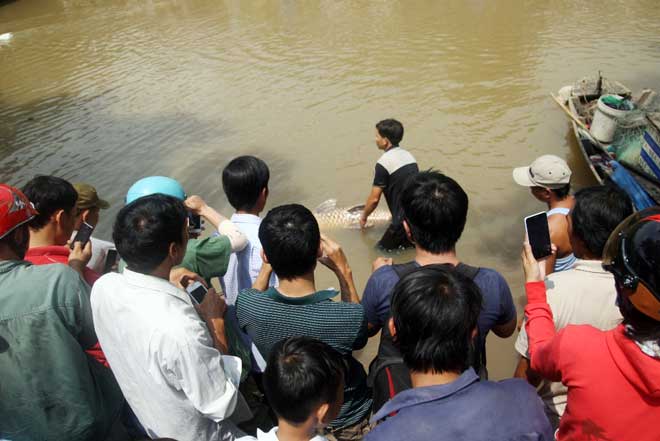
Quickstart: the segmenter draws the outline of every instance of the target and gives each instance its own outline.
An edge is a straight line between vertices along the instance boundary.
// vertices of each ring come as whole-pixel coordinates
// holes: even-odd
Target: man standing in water
[[[521,186],[529,187],[533,196],[540,201],[546,203],[548,207],[547,216],[551,242],[557,246],[557,253],[546,259],[546,274],[570,269],[576,261],[569,238],[567,217],[575,202],[574,196],[569,195],[571,171],[566,162],[562,159],[554,155],[543,155],[535,160],[530,166],[517,168],[513,170],[514,181]]]
[[[400,203],[400,194],[408,177],[418,172],[418,165],[412,154],[398,146],[404,134],[403,124],[394,119],[385,119],[376,124],[376,144],[379,149],[385,151],[376,163],[372,190],[368,197],[359,223],[363,229],[366,225],[369,216],[376,208],[383,192],[392,216],[392,222],[378,243],[378,247],[388,250],[411,247],[412,245],[408,240],[402,225],[403,213]]]

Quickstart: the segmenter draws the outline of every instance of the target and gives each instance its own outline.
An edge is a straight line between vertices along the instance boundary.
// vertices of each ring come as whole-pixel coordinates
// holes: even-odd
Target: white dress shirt
[[[251,288],[259,273],[263,264],[261,253],[262,248],[258,234],[261,222],[261,218],[255,215],[234,213],[231,218],[231,222],[247,237],[247,244],[243,250],[231,254],[226,273],[222,280],[222,286],[229,306],[227,314],[227,318],[235,323],[238,329],[238,322],[236,318],[235,305],[236,299],[240,291]],[[266,366],[266,362],[248,335],[243,332],[242,337],[244,343],[251,348],[253,369],[256,372],[263,372]],[[268,286],[277,286],[277,280],[273,272]]]
[[[261,222],[261,218],[257,216],[249,214],[241,214],[235,213],[231,218],[231,222],[246,236],[248,244],[241,251],[231,254],[226,273],[222,280],[223,286],[228,305],[234,305],[238,294],[242,290],[251,288],[261,269],[263,262],[261,255],[262,248],[258,234]],[[276,286],[276,279],[273,273],[269,285]]]
[[[236,357],[222,355],[214,346],[206,324],[200,319],[187,294],[165,280],[125,269],[122,274],[110,273],[99,279],[93,287],[91,299],[95,330],[103,350],[126,399],[150,437],[168,437],[183,441],[200,441],[233,440],[244,434],[228,419],[237,407],[246,404],[238,391],[242,361]],[[244,415],[234,415],[231,419],[238,422]]]

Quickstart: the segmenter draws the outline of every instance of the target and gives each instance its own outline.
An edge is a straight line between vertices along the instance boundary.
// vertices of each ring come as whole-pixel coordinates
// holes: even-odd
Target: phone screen
[[[547,216],[544,212],[542,212],[525,218],[525,225],[528,238],[531,247],[535,258],[538,259],[549,256],[551,253],[551,244],[548,225]]]
[[[187,291],[192,298],[199,304],[202,303],[207,292],[207,289],[199,282],[195,282],[187,288]]]
[[[75,242],[81,242],[83,247],[84,247],[89,240],[94,230],[93,226],[85,222],[83,222],[74,239],[70,244],[70,248],[73,249]]]
[[[113,268],[117,261],[118,254],[116,249],[109,249],[107,252],[103,272],[104,274],[110,272]]]
[[[194,214],[189,212],[188,214],[189,220],[189,232],[198,234],[202,232],[201,225],[201,216],[197,215]]]

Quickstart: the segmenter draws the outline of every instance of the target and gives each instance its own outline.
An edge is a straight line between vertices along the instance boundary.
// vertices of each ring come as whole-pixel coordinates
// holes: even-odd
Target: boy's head
[[[320,255],[320,232],[318,223],[312,212],[300,204],[290,204],[277,207],[270,210],[261,223],[259,230],[259,237],[265,258],[271,265],[276,275],[282,279],[292,279],[306,274],[315,269],[317,259]]]
[[[343,402],[344,376],[345,369],[341,355],[327,344],[309,337],[293,337],[280,342],[271,352],[263,378],[265,393],[270,404],[280,420],[284,420],[293,425],[302,425],[311,419],[315,419],[314,427],[323,427],[336,418]]]
[[[34,205],[38,213],[30,222],[29,226],[32,231],[38,231],[48,227],[53,229],[54,245],[65,245],[74,230],[76,215],[76,203],[78,195],[72,184],[61,178],[53,176],[36,176],[25,185],[22,190],[25,195]]]
[[[632,203],[628,195],[613,185],[597,186],[582,189],[575,194],[575,205],[569,216],[569,232],[572,249],[578,258],[600,260],[602,257],[604,246],[613,230],[625,219],[633,213]]]
[[[404,129],[402,124],[398,121],[394,119],[386,119],[376,123],[376,142],[378,149],[385,150],[393,146],[398,146],[402,139],[404,134]]]
[[[404,213],[404,226],[412,242],[427,251],[435,254],[453,251],[463,231],[466,220],[468,208],[468,196],[456,181],[436,171],[430,170],[420,172],[408,179],[401,196],[401,203]]]
[[[77,204],[77,213],[75,225],[75,229],[78,230],[84,221],[92,226],[96,226],[99,220],[100,210],[109,208],[110,204],[106,201],[100,198],[95,188],[89,184],[83,183],[75,183],[73,185],[78,195]]]
[[[398,282],[394,289],[392,299],[392,318],[389,323],[390,331],[398,344],[405,363],[410,370],[422,373],[462,372],[469,368],[473,352],[478,317],[481,309],[482,297],[479,288],[471,279],[459,273],[450,265],[427,265],[407,275]]]
[[[253,156],[240,156],[229,162],[222,172],[222,179],[223,189],[231,205],[238,211],[255,211],[259,212],[263,210],[268,194],[269,169],[265,162],[260,159]]]
[[[188,239],[188,216],[182,201],[174,197],[161,194],[156,194],[149,196],[141,197],[121,209],[116,218],[113,230],[113,237],[118,253],[126,262],[130,270],[149,275],[168,259],[171,266],[178,265],[183,259]]]

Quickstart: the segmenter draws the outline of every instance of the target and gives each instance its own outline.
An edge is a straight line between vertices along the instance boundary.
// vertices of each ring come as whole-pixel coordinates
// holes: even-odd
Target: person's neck
[[[280,278],[277,290],[278,292],[288,297],[303,297],[316,292],[314,271],[310,272],[297,278],[288,279]]]
[[[168,262],[162,262],[156,269],[147,275],[149,275],[169,281],[170,272],[173,266]]]
[[[61,245],[65,244],[57,243],[56,236],[56,228],[53,224],[49,224],[38,230],[30,229],[30,233],[29,248],[48,246]]]
[[[261,210],[257,209],[259,208],[253,208],[255,209],[247,210],[238,210],[237,209],[236,214],[244,214],[253,215],[258,217],[260,214]]]
[[[384,150],[386,152],[392,149],[399,147],[398,145],[391,145]]]
[[[3,246],[0,246],[0,262],[5,261],[10,261],[23,260],[23,258],[18,255],[11,247],[5,245],[1,245]]]
[[[569,209],[573,207],[573,197],[574,196],[570,195],[562,199],[552,198],[548,201],[547,205],[550,210],[557,208],[569,208]]]
[[[458,379],[461,375],[459,372],[451,371],[438,373],[438,372],[431,371],[427,372],[412,371],[410,372],[412,387],[414,388],[421,387],[434,386],[448,384]]]
[[[308,441],[315,436],[315,432],[312,418],[306,422],[297,426],[291,424],[279,418],[276,434],[278,441]]]
[[[431,264],[444,264],[448,263],[456,266],[460,262],[457,257],[454,249],[450,251],[442,253],[433,253],[423,249],[416,244],[416,251],[415,260],[419,265],[423,266]]]

